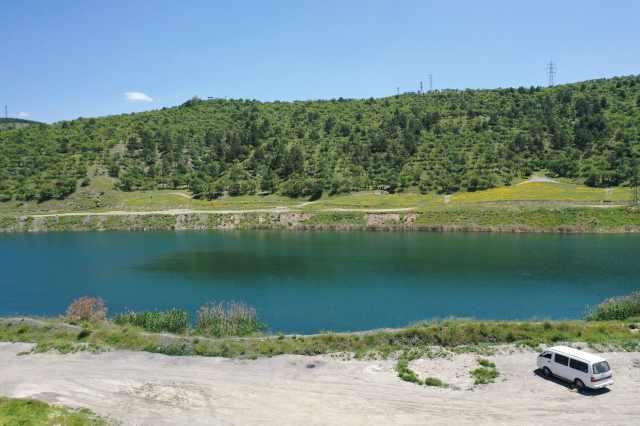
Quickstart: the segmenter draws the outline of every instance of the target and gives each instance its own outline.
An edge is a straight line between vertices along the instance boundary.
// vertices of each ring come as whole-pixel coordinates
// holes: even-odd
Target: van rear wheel
[[[575,386],[580,390],[584,390],[586,387],[583,381],[579,379],[576,379],[574,382]]]
[[[548,377],[552,377],[552,375],[553,375],[551,371],[548,367],[544,367],[543,369],[543,373]]]

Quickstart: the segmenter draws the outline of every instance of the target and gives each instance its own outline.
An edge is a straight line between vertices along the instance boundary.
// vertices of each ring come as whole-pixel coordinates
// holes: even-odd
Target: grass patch
[[[387,209],[416,207],[437,204],[443,202],[443,197],[431,195],[405,194],[392,194],[382,195],[378,193],[374,194],[352,194],[328,199],[320,203],[316,206],[310,204],[309,207],[320,208],[355,208],[359,209],[382,208]]]
[[[446,354],[433,354],[429,348],[435,346],[446,348],[447,353],[471,352],[481,354],[490,353],[487,349],[491,345],[509,343],[535,348],[541,343],[552,345],[562,342],[583,342],[602,349],[635,351],[640,350],[640,333],[632,333],[628,323],[617,321],[593,322],[576,321],[568,322],[478,322],[466,320],[463,324],[452,320],[415,324],[405,329],[363,334],[338,334],[330,333],[292,338],[275,335],[216,339],[206,338],[193,329],[173,337],[145,333],[143,328],[106,322],[94,325],[90,335],[81,337],[78,329],[67,330],[60,324],[61,320],[55,319],[25,328],[18,332],[20,324],[0,324],[0,341],[23,342],[34,342],[38,344],[35,351],[55,350],[59,352],[84,350],[77,343],[92,343],[116,349],[139,350],[172,355],[193,355],[244,358],[268,357],[282,354],[317,355],[342,352],[385,359],[406,351],[406,359],[423,356],[446,356]]]
[[[485,359],[477,359],[478,363],[481,367],[474,370],[470,372],[472,377],[476,379],[473,385],[482,385],[492,383],[494,383],[495,379],[501,375],[496,369],[496,365],[493,363]]]
[[[451,385],[448,384],[443,382],[439,379],[431,377],[427,377],[426,379],[425,377],[424,384],[427,386],[440,387],[447,388]]]
[[[398,374],[398,377],[405,381],[414,383],[422,385],[423,381],[420,380],[412,369],[408,368],[408,359],[401,359],[396,366],[396,370]]]
[[[590,321],[600,321],[623,320],[640,316],[640,292],[633,292],[631,295],[616,297],[608,299],[599,305],[593,308],[588,308],[585,320]]]
[[[205,336],[217,337],[230,336],[247,336],[264,331],[267,327],[266,323],[261,323],[258,317],[256,308],[243,302],[235,302],[210,303],[200,308],[197,321],[194,328],[194,332],[199,333]]]
[[[489,368],[496,368],[495,364],[485,359],[479,359],[478,362],[482,367]]]
[[[494,369],[489,369],[482,367],[470,372],[472,377],[476,379],[474,383],[476,385],[480,385],[485,384],[494,383],[495,378],[499,377],[500,373]]]
[[[460,193],[451,198],[451,203],[472,203],[506,201],[564,201],[587,202],[599,202],[605,200],[606,191],[602,189],[558,183],[546,183],[532,182],[518,185],[507,186],[488,190],[472,192]]]
[[[168,332],[178,334],[185,333],[189,327],[191,315],[181,309],[173,309],[165,311],[157,311],[153,312],[147,311],[137,313],[132,311],[128,313],[117,313],[113,319],[113,322],[118,325],[131,325],[139,327],[150,332]]]
[[[41,401],[15,399],[0,397],[0,424],[8,426],[31,425],[54,426],[52,425],[69,426],[94,425],[97,426],[115,424],[110,421],[99,416],[87,409],[74,409],[66,407],[55,407]]]

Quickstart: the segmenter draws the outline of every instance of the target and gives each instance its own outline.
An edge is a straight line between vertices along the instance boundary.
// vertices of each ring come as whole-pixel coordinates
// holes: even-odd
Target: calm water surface
[[[179,306],[193,313],[207,300],[243,300],[255,305],[273,331],[311,333],[323,330],[344,331],[403,325],[422,319],[451,316],[485,319],[580,318],[586,306],[596,304],[605,298],[638,290],[640,238],[633,235],[562,235],[402,232],[310,232],[265,230],[47,233],[0,234],[0,316],[29,314],[50,316],[62,314],[73,299],[84,295],[104,297],[111,315],[124,310],[167,309]]]

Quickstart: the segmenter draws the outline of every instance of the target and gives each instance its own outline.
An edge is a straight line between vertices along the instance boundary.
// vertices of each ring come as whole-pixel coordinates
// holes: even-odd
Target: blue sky
[[[640,1],[631,1],[351,1],[121,1],[3,1],[0,7],[0,106],[8,105],[9,115],[52,123],[59,120],[134,112],[177,105],[194,96],[256,99],[260,101],[380,97],[406,91],[417,91],[421,80],[427,89],[430,74],[434,75],[434,89],[515,87],[547,84],[546,65],[551,59],[559,65],[555,84],[640,73]]]

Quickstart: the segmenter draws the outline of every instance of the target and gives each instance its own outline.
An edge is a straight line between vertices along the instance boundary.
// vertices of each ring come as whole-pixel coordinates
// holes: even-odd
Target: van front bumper
[[[599,389],[601,388],[610,386],[614,384],[613,380],[612,380],[602,383],[596,384],[592,387],[595,389]]]

